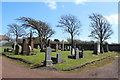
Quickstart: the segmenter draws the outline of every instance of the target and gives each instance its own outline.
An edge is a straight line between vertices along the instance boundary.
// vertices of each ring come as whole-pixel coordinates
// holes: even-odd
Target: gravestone
[[[58,43],[56,43],[56,48],[55,50],[57,53],[58,49]]]
[[[80,54],[80,58],[84,58],[84,50],[83,48]]]
[[[15,47],[15,55],[18,55],[19,53],[19,47],[18,43]]]
[[[72,55],[75,55],[75,50],[76,49],[72,48]]]
[[[64,51],[64,40],[62,40],[62,51]]]
[[[79,59],[79,50],[80,49],[76,48],[75,55],[75,59]]]
[[[93,54],[95,54],[99,55],[100,53],[100,43],[98,42],[94,44],[94,50]]]
[[[103,51],[108,52],[109,50],[108,43],[105,43],[105,50]]]
[[[62,61],[62,55],[63,54],[59,53],[57,55],[57,63],[61,63]]]
[[[37,45],[37,49],[40,49],[40,45]]]
[[[61,50],[61,44],[59,42],[58,49]]]
[[[48,66],[52,66],[53,64],[52,63],[51,56],[51,52],[52,52],[50,47],[48,47],[46,48],[45,59],[45,65]]]
[[[23,55],[29,55],[29,48],[27,43],[27,39],[23,39],[22,52]]]

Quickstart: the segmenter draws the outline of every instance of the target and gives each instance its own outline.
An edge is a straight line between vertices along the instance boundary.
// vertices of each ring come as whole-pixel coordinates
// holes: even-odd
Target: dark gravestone
[[[62,61],[62,55],[63,54],[59,53],[57,55],[57,63],[61,63]]]
[[[53,64],[52,63],[51,56],[51,52],[52,52],[50,47],[48,47],[46,48],[45,59],[45,65],[48,66],[52,66]]]
[[[64,51],[64,40],[62,40],[62,51]]]
[[[103,51],[108,52],[109,50],[108,43],[105,43],[105,50]]]
[[[93,54],[99,55],[100,53],[100,43],[98,42],[94,44],[94,50]]]
[[[7,49],[4,49],[4,52],[7,52]]]
[[[29,47],[27,43],[27,39],[23,39],[22,52],[23,55],[29,55]]]
[[[79,58],[84,58],[84,49],[81,50],[83,51],[81,51],[79,56],[81,57]]]
[[[19,48],[20,50],[18,43],[15,47],[15,55],[18,55],[19,53]]]

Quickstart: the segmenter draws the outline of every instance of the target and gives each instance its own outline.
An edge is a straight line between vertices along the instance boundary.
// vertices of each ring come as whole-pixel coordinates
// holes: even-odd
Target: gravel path
[[[118,78],[118,57],[116,57],[116,59],[111,63],[103,67],[92,69],[88,71],[84,72],[74,73],[69,74],[65,73],[54,72],[50,71],[44,71],[37,69],[31,69],[24,65],[21,65],[5,57],[2,57],[2,59],[0,57],[0,61],[2,60],[2,77],[5,78]],[[1,69],[1,65],[0,67]]]

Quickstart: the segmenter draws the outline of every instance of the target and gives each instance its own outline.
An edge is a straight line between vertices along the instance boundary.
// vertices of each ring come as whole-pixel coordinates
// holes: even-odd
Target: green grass
[[[116,53],[115,52],[111,52],[98,55],[93,55],[93,53],[92,55],[93,51],[85,51],[85,55],[84,53],[85,57],[84,58],[76,60],[74,59],[70,59],[69,60],[68,55],[72,55],[70,53],[70,51],[60,51],[60,50],[57,52],[52,52],[52,56],[54,56],[55,57],[57,53],[62,53],[62,60],[66,62],[58,64],[53,65],[54,68],[63,69],[71,68],[77,66],[78,66],[87,62],[93,61],[94,60],[99,59],[103,57],[111,55],[115,55]],[[15,53],[11,53],[5,52],[6,55],[17,58],[21,58],[34,64],[31,65],[36,65],[37,64],[41,65],[44,63],[42,63],[45,59],[45,53],[44,52],[40,52],[40,50],[38,49],[34,49],[34,51],[36,54],[37,55],[32,55],[28,56],[24,55],[12,55]],[[3,51],[4,47],[3,49],[2,47],[2,53]]]

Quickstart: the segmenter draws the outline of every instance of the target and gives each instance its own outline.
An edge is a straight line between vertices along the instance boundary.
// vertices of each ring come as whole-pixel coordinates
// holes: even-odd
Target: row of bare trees
[[[43,50],[46,45],[46,43],[48,39],[49,38],[56,32],[50,28],[50,25],[44,22],[40,21],[30,18],[25,17],[21,17],[16,19],[17,20],[23,23],[21,24],[23,25],[19,26],[16,24],[7,25],[10,27],[9,32],[9,33],[13,33],[16,37],[16,42],[18,38],[18,37],[22,36],[25,33],[23,29],[22,30],[22,26],[24,28],[30,28],[35,29],[38,33],[38,35],[40,39],[41,50]],[[91,26],[91,34],[88,36],[98,40],[100,42],[101,48],[101,54],[103,51],[103,42],[108,39],[110,38],[110,37],[113,33],[112,28],[111,30],[111,25],[107,20],[106,18],[99,14],[97,14],[94,13],[88,17],[91,19],[90,28]],[[59,21],[58,22],[57,28],[58,27],[64,28],[64,31],[70,34],[71,38],[71,46],[73,47],[74,42],[74,38],[75,36],[80,34],[81,30],[81,25],[82,27],[80,20],[75,16],[70,14],[68,15],[62,15]]]

